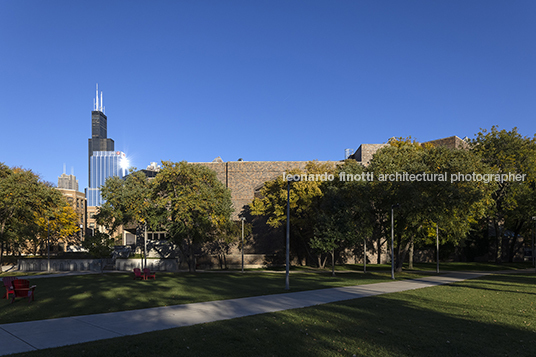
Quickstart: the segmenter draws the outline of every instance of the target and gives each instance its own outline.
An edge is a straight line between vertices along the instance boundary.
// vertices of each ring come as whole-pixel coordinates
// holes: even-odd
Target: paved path
[[[407,280],[299,292],[206,302],[100,314],[5,324],[0,324],[0,355],[31,351],[35,350],[142,333],[246,316],[311,306],[340,301],[452,283],[493,273],[494,272],[457,272],[443,275]]]

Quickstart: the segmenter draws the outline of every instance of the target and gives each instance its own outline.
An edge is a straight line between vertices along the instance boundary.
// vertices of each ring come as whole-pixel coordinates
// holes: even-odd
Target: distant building
[[[63,188],[58,187],[58,189],[64,196],[71,205],[74,210],[77,214],[78,220],[77,224],[80,230],[77,234],[81,240],[84,236],[85,228],[87,228],[87,201],[84,193],[80,192],[76,190]]]
[[[115,176],[123,177],[126,173],[128,165],[125,165],[126,159],[124,152],[114,150],[114,141],[107,137],[107,118],[104,113],[104,109],[101,91],[99,100],[98,85],[97,87],[96,96],[92,113],[92,136],[88,141],[88,187],[86,190],[86,197],[88,202],[88,206],[102,206],[102,200],[100,188],[105,182],[108,177]]]
[[[352,154],[347,157],[348,158],[353,159],[361,163],[362,165],[367,166],[370,162],[376,152],[380,149],[384,147],[389,146],[389,144],[385,143],[383,144],[364,144],[360,145],[358,149]],[[469,149],[469,144],[467,139],[462,139],[456,136],[453,136],[445,138],[429,141],[422,144],[430,144],[436,147],[442,146],[447,147],[453,149]]]
[[[113,176],[124,177],[127,170],[123,164],[123,160],[125,160],[125,154],[120,151],[94,151],[92,156],[90,158],[90,177],[89,186],[86,191],[86,196],[89,206],[101,206],[103,202],[100,187],[105,184],[106,179]]]
[[[151,162],[147,167],[145,170],[141,170],[146,176],[149,180],[154,179],[158,173],[161,169],[160,165],[159,165],[155,162]]]
[[[58,186],[57,184],[58,189],[64,189],[78,191],[79,188],[78,181],[74,175],[66,175],[64,172],[62,175],[58,177]]]

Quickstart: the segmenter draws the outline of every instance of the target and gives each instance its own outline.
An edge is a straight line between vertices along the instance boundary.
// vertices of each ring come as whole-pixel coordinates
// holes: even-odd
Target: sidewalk
[[[148,332],[265,313],[312,306],[340,301],[453,283],[494,273],[495,272],[457,272],[444,275],[407,280],[299,292],[187,304],[111,313],[97,314],[45,320],[5,324],[0,324],[0,355],[31,351],[129,335],[133,335]]]

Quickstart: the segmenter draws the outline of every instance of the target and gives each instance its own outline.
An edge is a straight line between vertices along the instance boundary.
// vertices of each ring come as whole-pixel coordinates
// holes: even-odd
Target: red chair
[[[12,283],[13,281],[19,279],[16,277],[5,277],[2,279],[6,290],[6,292],[4,296],[7,300],[8,299],[10,294],[13,295],[14,293],[13,289],[13,285]]]
[[[143,271],[146,281],[149,278],[153,278],[155,281],[155,278],[156,280],[155,273],[151,273],[149,268],[144,268]]]
[[[13,284],[13,288],[14,292],[11,303],[13,303],[16,297],[28,297],[30,302],[34,300],[34,293],[36,286],[37,285],[30,286],[30,284],[28,280],[22,279],[17,279],[12,282]]]
[[[135,280],[139,278],[143,280],[145,280],[146,279],[144,275],[145,274],[142,274],[140,269],[138,268],[134,268],[133,270],[135,275],[134,280]]]

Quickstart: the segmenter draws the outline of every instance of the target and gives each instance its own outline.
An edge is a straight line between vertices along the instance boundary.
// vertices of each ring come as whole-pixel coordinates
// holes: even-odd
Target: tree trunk
[[[4,243],[4,239],[3,241],[4,236],[5,224],[3,221],[2,224],[0,228],[0,245],[1,243],[0,252],[0,274],[4,273],[3,272],[2,264],[3,264]]]
[[[414,251],[414,242],[413,235],[410,242],[409,251],[409,263],[408,265],[409,269],[413,269],[413,265]]]
[[[377,264],[381,264],[381,236],[378,236],[377,243]]]
[[[397,236],[397,246],[395,258],[395,271],[398,272],[402,272],[403,264],[405,257],[410,245],[410,242],[406,243],[405,247],[401,250],[401,235]]]
[[[501,260],[501,256],[502,230],[501,230],[499,222],[495,221],[494,222],[495,234],[496,238],[495,247],[496,245],[495,256],[495,262],[500,264]]]
[[[192,273],[196,271],[196,265],[195,258],[193,250],[193,243],[191,239],[189,237],[186,241],[188,246],[188,255],[187,260],[188,258],[188,264],[189,272]]]
[[[364,252],[363,263],[364,273],[366,273],[367,259],[367,254],[366,237],[363,242],[364,242]]]
[[[520,232],[523,225],[523,221],[519,222],[521,223],[516,224],[516,225],[513,237],[508,250],[508,262],[512,263],[516,254],[516,246],[517,240],[519,236],[519,232]]]
[[[3,272],[3,263],[4,247],[4,241],[1,241],[0,244],[0,274],[4,273]]]
[[[327,262],[327,257],[322,257],[322,254],[319,254],[318,256],[317,254],[318,266],[320,269],[324,269],[325,268],[326,260]]]
[[[335,260],[334,248],[331,253],[332,261],[332,276],[335,276],[335,262],[334,258]]]

